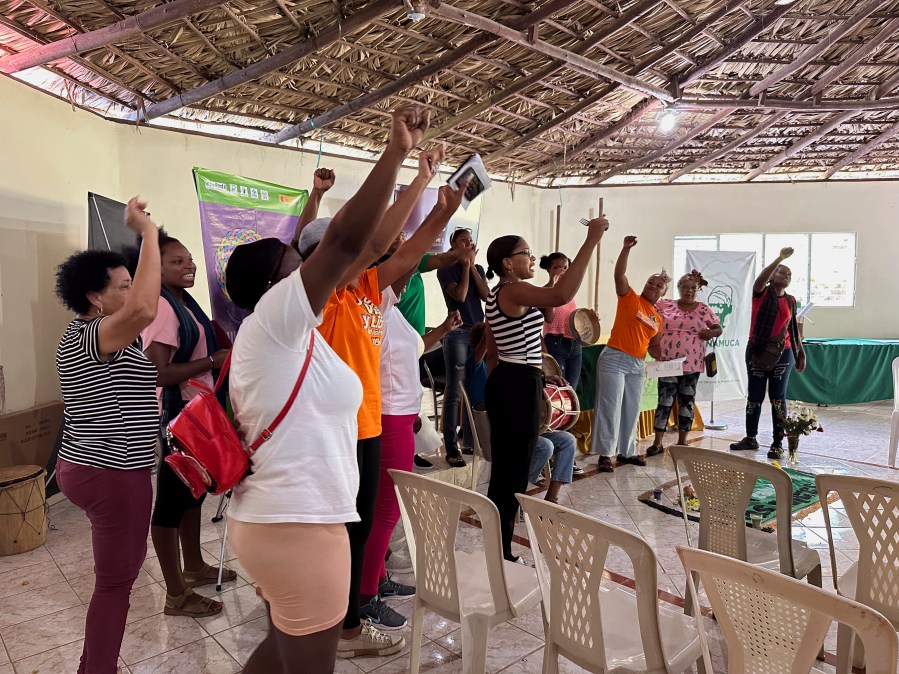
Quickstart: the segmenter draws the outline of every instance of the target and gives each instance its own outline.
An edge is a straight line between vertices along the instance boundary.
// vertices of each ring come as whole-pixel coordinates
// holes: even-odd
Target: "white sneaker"
[[[413,573],[413,568],[411,559],[405,555],[400,553],[392,552],[390,556],[385,563],[386,572],[393,574]]]
[[[364,620],[362,624],[362,630],[359,635],[351,639],[340,639],[337,651],[338,658],[344,659],[368,656],[385,656],[397,653],[405,646],[405,637],[398,635],[392,635],[384,634],[372,625],[370,621]]]

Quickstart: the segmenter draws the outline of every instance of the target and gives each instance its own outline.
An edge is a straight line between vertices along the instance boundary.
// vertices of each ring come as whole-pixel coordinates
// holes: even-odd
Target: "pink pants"
[[[371,532],[366,543],[361,590],[362,595],[377,595],[380,580],[386,576],[384,560],[392,533],[400,517],[400,512],[393,481],[387,472],[390,468],[405,471],[412,471],[415,449],[413,425],[418,414],[408,415],[382,415],[380,479]]]

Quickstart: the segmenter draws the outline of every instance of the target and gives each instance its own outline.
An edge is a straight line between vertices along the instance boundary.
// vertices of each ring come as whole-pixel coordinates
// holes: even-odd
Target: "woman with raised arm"
[[[671,279],[664,270],[648,277],[640,296],[630,287],[626,274],[630,251],[637,243],[637,236],[626,236],[614,270],[615,287],[618,298],[616,313],[609,341],[598,358],[596,372],[596,392],[593,433],[593,452],[599,454],[598,468],[602,472],[613,472],[612,456],[617,454],[617,462],[645,466],[645,458],[635,454],[637,425],[644,378],[644,362],[647,351],[656,359],[662,358],[659,346],[662,320],[654,305],[666,292]]]
[[[563,377],[567,380],[572,388],[576,388],[580,377],[582,354],[581,344],[572,332],[570,324],[571,315],[577,308],[577,302],[573,299],[562,307],[545,309],[544,341],[546,350],[558,363]],[[553,287],[567,271],[571,262],[567,256],[559,251],[540,257],[540,268],[546,270],[549,277],[546,287]]]
[[[130,591],[145,559],[152,501],[151,469],[154,464],[159,412],[156,397],[156,368],[143,352],[140,334],[155,318],[160,290],[160,258],[156,226],[144,212],[146,205],[136,197],[127,202],[126,225],[144,238],[133,280],[121,255],[110,251],[88,250],[74,254],[58,267],[55,292],[65,306],[76,314],[60,341],[55,358],[66,412],[56,474],[61,491],[72,503],[85,512],[91,524],[95,584],[86,618],[84,643],[78,674],[115,674],[128,611]]]
[[[795,297],[785,292],[791,281],[791,270],[781,263],[793,254],[793,248],[787,247],[781,250],[779,256],[759,274],[753,286],[752,308],[750,334],[746,350],[746,361],[749,378],[746,412],[746,436],[740,441],[729,446],[733,450],[756,450],[760,447],[757,439],[759,423],[766,390],[771,401],[773,436],[767,458],[779,459],[783,454],[782,442],[784,437],[783,422],[787,411],[786,392],[790,375],[794,367],[799,374],[805,370],[806,358],[796,319],[797,306]]]
[[[503,236],[491,242],[487,252],[488,268],[487,279],[499,276],[499,283],[491,291],[486,302],[486,317],[489,328],[488,349],[495,348],[498,363],[489,374],[485,389],[485,402],[491,430],[492,466],[488,494],[499,510],[503,553],[506,560],[517,561],[511,550],[512,537],[518,510],[515,494],[526,492],[530,466],[540,427],[540,409],[545,381],[542,366],[541,336],[544,319],[541,308],[563,306],[571,301],[579,288],[594,250],[609,225],[605,216],[589,221],[586,240],[567,271],[553,287],[537,287],[527,281],[533,278],[536,259],[524,238],[514,235]]]
[[[699,377],[705,368],[706,343],[722,334],[722,328],[716,315],[707,304],[695,299],[700,289],[708,284],[699,271],[695,269],[681,277],[677,285],[679,296],[677,300],[660,299],[654,306],[663,320],[660,341],[660,351],[663,360],[684,359],[683,373],[678,376],[658,378],[658,403],[654,419],[655,439],[646,452],[647,458],[664,452],[663,440],[675,398],[678,404],[678,444],[685,444],[694,419],[694,403]]]
[[[358,377],[316,330],[330,298],[370,244],[373,226],[386,210],[401,164],[423,133],[420,115],[405,108],[394,114],[388,146],[359,190],[335,216],[315,251],[309,252],[301,266],[298,251],[272,238],[236,247],[225,270],[228,293],[237,305],[254,311],[243,323],[233,346],[230,391],[239,433],[249,442],[257,438],[283,408],[308,359],[308,368],[291,411],[252,458],[252,473],[235,488],[229,511],[229,535],[239,560],[256,581],[268,606],[270,632],[245,665],[244,673],[325,674],[334,669],[350,589],[351,557],[347,524],[358,522],[357,416],[364,394]],[[394,652],[403,647],[366,624],[357,638],[373,652]]]

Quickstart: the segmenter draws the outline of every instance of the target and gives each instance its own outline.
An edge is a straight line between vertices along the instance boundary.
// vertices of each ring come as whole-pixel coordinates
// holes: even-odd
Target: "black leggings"
[[[357,522],[347,523],[351,555],[351,574],[348,607],[343,625],[343,629],[352,629],[360,625],[359,610],[361,603],[360,597],[365,549],[372,526],[380,476],[381,437],[357,440],[357,461],[359,468],[359,489],[357,493],[356,508],[361,520]]]
[[[657,433],[666,431],[672,407],[676,397],[678,405],[678,421],[677,425],[680,432],[687,432],[691,430],[694,417],[694,404],[700,372],[693,372],[674,377],[661,377],[658,381],[658,404],[654,419],[654,429]]]
[[[543,397],[544,377],[542,370],[532,366],[507,363],[501,361],[487,379],[485,390],[485,401],[490,427],[490,442],[492,454],[491,475],[487,495],[499,509],[503,552],[505,559],[512,560],[511,543],[519,506],[515,493],[526,493],[528,482],[528,474],[541,423],[541,405]]]
[[[153,526],[168,528],[179,528],[184,515],[188,510],[201,507],[205,497],[204,493],[199,499],[195,499],[187,486],[174,472],[163,459],[172,452],[166,438],[162,433],[161,441],[163,457],[160,461],[157,476],[157,486],[151,522]]]

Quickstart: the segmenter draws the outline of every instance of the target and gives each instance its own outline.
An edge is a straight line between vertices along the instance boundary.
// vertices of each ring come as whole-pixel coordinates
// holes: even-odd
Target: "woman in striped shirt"
[[[553,287],[537,287],[526,281],[534,277],[535,258],[525,240],[513,234],[493,240],[488,249],[488,280],[498,275],[500,280],[486,301],[486,319],[490,329],[488,348],[496,365],[488,377],[485,390],[485,403],[491,429],[492,465],[488,494],[499,510],[504,558],[510,561],[518,561],[511,551],[511,542],[519,505],[514,494],[526,492],[530,463],[539,432],[540,412],[544,383],[541,338],[543,318],[540,308],[559,307],[570,302],[579,288],[594,250],[608,226],[605,216],[590,221],[586,240],[566,272]]]
[[[58,268],[56,292],[64,305],[77,314],[59,342],[56,361],[65,408],[63,435],[56,472],[57,481],[66,498],[86,513],[91,523],[96,581],[86,619],[84,644],[78,674],[115,674],[129,606],[131,588],[145,558],[152,500],[151,469],[154,463],[159,417],[156,396],[156,368],[143,353],[140,334],[156,317],[161,275],[157,228],[144,212],[146,205],[136,197],[130,200],[126,211],[126,225],[144,238],[133,281],[120,254],[109,251],[87,250],[72,255]]]

